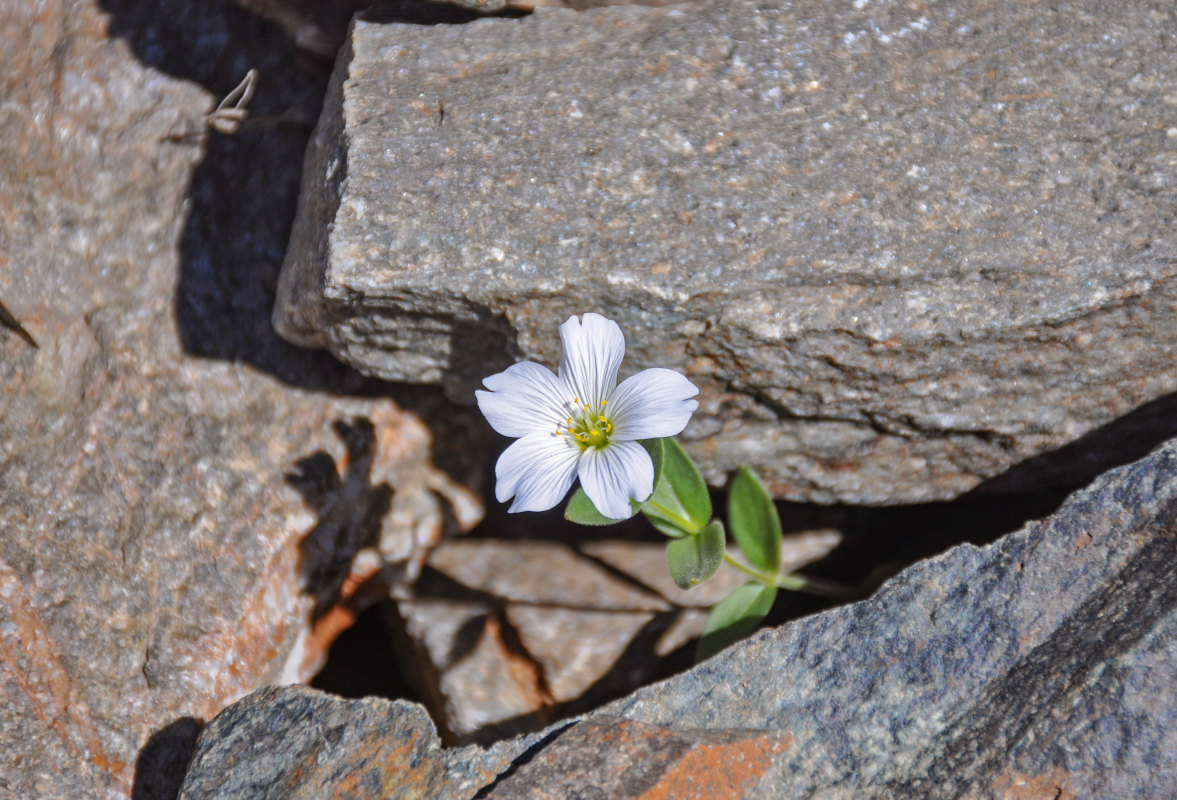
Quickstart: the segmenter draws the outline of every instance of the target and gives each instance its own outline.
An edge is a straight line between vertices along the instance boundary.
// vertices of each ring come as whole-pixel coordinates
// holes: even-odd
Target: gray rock
[[[866,797],[1169,797],[1177,793],[1177,662],[1171,645],[1177,632],[1177,439],[1138,462],[1109,473],[1068,500],[1058,512],[986,547],[961,546],[899,574],[868,600],[763,631],[686,673],[638,691],[579,720],[498,746],[522,754],[490,784],[431,795],[441,798],[613,797],[617,798]],[[336,750],[322,738],[284,743],[286,728],[271,735],[251,721],[241,732],[218,719],[204,734],[187,785],[202,786],[216,770],[256,775],[256,762],[283,747],[300,755],[266,771],[267,782],[284,786],[303,764]],[[485,750],[449,750],[450,766],[489,781]],[[345,759],[329,788],[355,785],[359,772]],[[249,738],[260,758],[228,746],[233,737]],[[206,759],[214,752],[233,752],[237,761]],[[357,704],[349,718],[364,718],[371,712]],[[399,740],[399,727],[389,727],[387,736]],[[419,766],[405,774],[414,786]]]
[[[479,503],[432,465],[430,431],[419,418],[382,397],[327,397],[312,387],[329,383],[371,394],[371,385],[325,359],[300,353],[269,332],[265,271],[274,279],[298,181],[289,160],[301,152],[310,126],[246,126],[231,143],[206,131],[213,94],[140,61],[186,69],[167,45],[174,33],[197,65],[221,64],[229,87],[241,76],[239,27],[246,29],[268,88],[256,101],[262,116],[313,87],[314,76],[291,70],[279,36],[219,4],[151,4],[158,15],[82,0],[47,5],[0,0],[0,46],[6,54],[0,93],[0,301],[28,336],[0,327],[0,693],[5,701],[0,720],[0,796],[20,798],[173,797],[198,728],[232,700],[268,683],[310,679],[330,642],[332,609],[357,549],[437,536],[445,513],[470,525]],[[252,148],[266,153],[244,166],[233,157]]]
[[[572,727],[502,781],[485,797],[539,800],[556,797],[579,798],[674,798],[678,800],[725,800],[761,796],[751,793],[758,779],[793,742],[792,733],[782,730],[671,730],[624,719],[600,715]]]
[[[331,797],[388,799],[470,797],[502,771],[528,746],[524,738],[486,750],[471,747],[444,752],[428,715],[416,704],[372,698],[348,702],[304,687],[272,687],[256,692],[223,712],[202,731],[192,764],[179,795],[182,800],[212,800],[219,798],[314,800]]]
[[[598,712],[675,730],[743,728],[789,731],[794,742],[743,796],[918,797],[1068,796],[1073,797],[1162,797],[1177,792],[1177,704],[1168,688],[1177,677],[1177,662],[1169,645],[1177,631],[1177,587],[1172,568],[1177,552],[1177,444],[1172,441],[1141,462],[1113,471],[1070,499],[1055,514],[985,548],[962,546],[903,572],[870,600],[763,632],[685,674],[638,692]]]
[[[924,3],[716,0],[701,5],[538,12],[526,18],[424,28],[358,21],[340,59],[306,162],[299,213],[281,278],[274,324],[291,341],[324,347],[363,371],[390,379],[444,384],[453,396],[466,396],[481,378],[521,357],[556,364],[558,324],[575,312],[598,311],[618,321],[628,335],[628,371],[659,364],[682,370],[702,388],[700,411],[684,436],[714,485],[741,462],[755,466],[778,497],[822,502],[899,503],[951,498],[1177,389],[1172,321],[1177,303],[1175,212],[1171,75],[1177,70],[1177,53],[1157,31],[1177,28],[1177,10],[1166,0],[1132,3],[1109,16],[1100,0],[1081,0],[1067,6],[963,0]],[[1091,478],[1091,452],[1047,469],[1019,471],[1017,489]],[[1143,434],[1154,444],[1172,434],[1171,422],[1136,418],[1112,440]],[[1104,468],[1146,451],[1098,453]]]

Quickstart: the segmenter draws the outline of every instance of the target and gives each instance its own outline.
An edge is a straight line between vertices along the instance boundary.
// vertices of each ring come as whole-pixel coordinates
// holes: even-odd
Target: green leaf
[[[661,438],[657,439],[645,440],[639,442],[647,451],[650,454],[654,469],[654,485],[657,486],[663,472],[664,450],[664,443],[666,439]]]
[[[665,438],[645,443],[655,461],[656,481],[653,493],[641,506],[641,511],[657,529],[672,537],[700,533],[707,525],[711,517],[711,500],[706,485],[694,464],[674,439]],[[655,449],[661,451],[656,456]]]
[[[751,565],[774,575],[780,568],[782,532],[779,516],[772,499],[753,471],[745,465],[737,471],[731,483],[728,498],[728,519],[733,537]]]
[[[564,513],[565,519],[578,524],[590,526],[603,526],[615,524],[624,520],[609,518],[600,513],[583,489],[579,487],[570,499]]]
[[[753,633],[771,609],[777,593],[777,587],[756,582],[749,582],[736,589],[712,609],[708,622],[696,650],[696,661],[701,661]]]
[[[672,540],[667,546],[667,557],[671,576],[678,587],[688,589],[706,580],[715,574],[722,562],[725,544],[725,536],[722,523],[718,520],[714,520],[697,535],[690,535]]]

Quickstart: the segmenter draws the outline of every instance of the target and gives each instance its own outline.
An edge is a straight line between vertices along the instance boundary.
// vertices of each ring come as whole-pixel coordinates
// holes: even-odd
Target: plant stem
[[[686,533],[693,535],[698,534],[701,530],[691,521],[669,510],[659,503],[650,501],[646,501],[643,505],[648,507],[657,512],[658,515],[663,517],[677,526]]]
[[[761,583],[792,591],[798,591],[834,599],[847,600],[853,599],[858,596],[853,590],[839,585],[791,573],[772,575],[755,569],[738,561],[726,551],[723,557],[727,564]]]

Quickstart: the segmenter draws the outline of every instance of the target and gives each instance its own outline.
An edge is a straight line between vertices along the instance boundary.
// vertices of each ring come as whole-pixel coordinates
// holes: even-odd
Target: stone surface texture
[[[557,364],[557,326],[572,314],[595,310],[618,321],[628,336],[628,369],[675,367],[701,386],[701,409],[686,432],[687,446],[716,486],[741,462],[755,466],[778,497],[821,502],[904,503],[952,498],[1028,459],[1062,446],[1177,388],[1173,354],[1177,272],[1174,106],[1176,8],[1167,0],[1128,3],[1111,16],[1102,0],[1050,3],[714,0],[664,8],[620,7],[581,12],[541,10],[528,17],[424,28],[358,21],[343,51],[307,156],[299,213],[281,277],[275,324],[292,341],[324,347],[364,372],[398,380],[445,384],[452,397],[468,397],[481,378],[521,357]],[[1089,452],[1042,473],[1023,469],[1016,490],[1093,477]],[[1138,457],[1096,453],[1104,468]]]
[[[678,589],[669,577],[664,544],[621,540],[594,540],[575,547],[543,540],[449,540],[430,552],[427,571],[411,591],[396,598],[396,613],[389,618],[402,643],[403,669],[437,721],[443,737],[448,743],[494,741],[514,732],[527,731],[594,706],[688,665],[692,647],[705,627],[708,609],[746,580],[737,570],[723,569],[715,577],[690,591]],[[786,535],[782,548],[782,568],[793,572],[829,553],[841,541],[837,531],[823,530]]]
[[[378,396],[326,396],[313,387],[329,383],[354,392],[373,384],[327,359],[298,352],[267,327],[274,279],[294,207],[290,160],[302,152],[309,124],[248,127],[232,143],[207,131],[205,118],[220,92],[236,83],[252,62],[272,81],[256,109],[264,114],[313,88],[316,73],[296,70],[280,36],[224,3],[142,5],[1,1],[0,44],[5,54],[0,98],[0,302],[25,333],[0,326],[0,697],[0,798],[151,798],[173,796],[199,726],[230,702],[268,683],[310,679],[339,627],[334,605],[358,551],[397,553],[404,568],[441,533],[443,516],[468,527],[481,511],[476,499],[433,466],[430,431],[419,417]],[[224,73],[188,76],[172,45],[193,62]],[[245,171],[234,155],[258,152]],[[249,236],[234,226],[248,217]]]
[[[736,800],[747,797],[775,760],[793,744],[792,734],[779,730],[706,730],[674,731],[608,716],[599,716],[574,726],[496,786],[486,797],[532,800],[561,797],[641,798],[645,800]]]
[[[217,798],[249,798],[253,800],[326,800],[336,798],[380,798],[386,800],[429,798],[470,797],[503,770],[527,747],[526,738],[485,750],[472,747],[444,752],[428,715],[416,704],[375,698],[347,701],[303,687],[272,687],[256,692],[223,712],[203,730],[192,766],[179,795],[182,800],[213,800]]]
[[[553,796],[645,798],[696,796],[861,798],[958,797],[1168,797],[1177,793],[1177,706],[1171,689],[1177,676],[1173,643],[1177,628],[1177,446],[1175,439],[1140,461],[1112,471],[1070,497],[1056,513],[984,548],[964,545],[907,569],[870,599],[760,632],[687,672],[635,692],[583,718],[504,745],[529,748],[499,779],[476,792],[479,799]],[[484,764],[484,750],[448,750],[450,758]],[[202,753],[222,747],[211,733],[202,742]],[[713,785],[714,795],[691,793],[700,785]],[[263,736],[256,745],[262,750],[277,746]],[[207,778],[196,768],[189,782]],[[281,781],[288,764],[271,777]]]

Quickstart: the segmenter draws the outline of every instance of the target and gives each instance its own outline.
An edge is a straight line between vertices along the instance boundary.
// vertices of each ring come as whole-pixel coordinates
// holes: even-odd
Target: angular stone
[[[711,607],[718,603],[733,590],[747,581],[747,577],[733,569],[722,569],[706,582],[686,590],[679,588],[670,576],[667,566],[665,545],[652,543],[617,540],[601,540],[584,543],[581,547],[581,551],[632,577],[676,605],[684,607]],[[829,554],[841,541],[841,533],[832,529],[822,529],[786,535],[781,540],[781,571],[795,572]],[[728,546],[736,557],[741,557],[740,551],[732,545]]]
[[[1177,444],[1174,440],[1138,463],[1111,472],[1069,499],[1057,513],[983,549],[966,545],[910,568],[885,585],[874,598],[757,634],[691,671],[605,707],[600,713],[673,729],[744,727],[790,731],[795,745],[775,760],[751,796],[902,797],[937,795],[967,797],[1021,796],[1038,786],[1048,796],[1103,797],[1167,797],[1177,791],[1177,706],[1167,688],[1177,677],[1177,659],[1170,644],[1177,633],[1177,585],[1171,568],[1177,555]]]
[[[1166,0],[1131,3],[1110,17],[1100,0],[1080,0],[1067,6],[951,0],[935,3],[715,0],[697,5],[573,12],[541,11],[527,18],[428,28],[358,22],[340,60],[307,160],[299,214],[281,279],[274,323],[292,341],[324,347],[365,372],[399,380],[444,383],[455,398],[518,357],[557,363],[557,325],[574,313],[596,310],[618,321],[628,336],[627,371],[661,365],[682,370],[701,387],[701,408],[684,436],[713,485],[741,462],[755,466],[776,496],[822,502],[899,503],[951,498],[1177,389],[1172,318],[1177,310],[1177,200],[1163,188],[1177,183],[1170,109],[1177,54],[1156,31],[1177,27],[1177,10]],[[1173,433],[1170,415],[1134,416],[1105,441],[1109,451],[1075,453],[1046,472],[1023,470],[1016,489],[1081,479],[1135,456],[1123,443],[1142,433],[1154,443]]]
[[[307,129],[245,127],[231,145],[206,131],[214,97],[198,85],[140,63],[167,60],[169,36],[179,28],[194,63],[221,63],[237,77],[235,28],[246,15],[221,4],[162,3],[132,14],[119,2],[28,3],[0,0],[0,44],[7,58],[0,80],[0,302],[28,336],[0,327],[0,692],[1,793],[8,797],[173,797],[198,727],[231,701],[265,684],[310,679],[339,627],[335,603],[343,593],[358,551],[415,536],[426,550],[450,505],[455,523],[471,524],[479,502],[432,466],[430,429],[335,363],[297,351],[269,332],[264,271],[275,266],[293,211],[291,158],[302,151]],[[250,21],[249,35],[270,82],[271,102],[288,103],[306,91],[275,35]],[[262,151],[242,176],[225,148]],[[370,397],[328,396],[311,388],[331,383]],[[220,168],[248,186],[218,184]],[[253,225],[247,237],[234,227],[242,215]],[[394,519],[382,515],[389,506],[406,510]]]
[[[1112,471],[1066,501],[1056,513],[984,548],[964,545],[907,569],[871,598],[755,634],[686,673],[637,691],[581,719],[502,746],[530,748],[496,783],[478,790],[479,797],[563,796],[627,798],[682,797],[1170,797],[1177,793],[1177,656],[1172,645],[1177,629],[1177,445],[1174,439],[1139,462]],[[481,769],[482,751],[451,751],[473,773]],[[353,777],[343,768],[339,782]]]
[[[655,620],[656,613],[646,611],[603,611],[511,604],[506,609],[507,617],[517,632],[522,646],[533,655],[541,668],[545,686],[552,701],[557,703],[573,701],[585,694],[618,664],[626,650],[643,629]],[[647,670],[641,670],[631,685],[638,685]]]
[[[553,797],[591,797],[693,800],[735,800],[756,796],[752,790],[775,760],[793,744],[791,733],[777,730],[728,731],[724,730],[672,731],[629,720],[597,715],[594,719],[575,725],[546,745],[539,755],[499,783],[483,797],[504,800],[540,800]]]
[[[407,673],[437,718],[444,738],[450,743],[487,740],[541,727],[554,719],[554,707],[578,699],[608,673],[636,634],[660,613],[669,617],[671,606],[660,597],[614,575],[564,545],[546,541],[451,540],[430,553],[428,565],[450,583],[423,582],[410,596],[397,599],[398,620],[393,623],[406,643]],[[624,687],[638,685],[655,665],[647,661]]]
[[[606,540],[583,543],[578,550],[548,540],[449,540],[430,552],[428,564],[432,571],[406,596],[397,598],[394,627],[404,642],[405,669],[450,743],[489,741],[532,729],[604,701],[682,666],[685,647],[702,635],[709,608],[746,580],[734,570],[722,570],[712,580],[686,593],[669,580],[664,544]],[[827,554],[838,542],[837,532],[827,530],[787,537],[784,549],[786,563],[794,570]]]
[[[653,593],[620,579],[566,545],[544,540],[507,541],[473,539],[451,541],[432,551],[429,557],[429,565],[462,585],[504,600],[530,604],[547,604],[597,610],[668,610],[668,603]]]
[[[179,796],[185,800],[213,800],[217,798],[288,798],[292,800],[321,800],[328,798],[397,800],[412,798],[468,798],[504,770],[526,746],[525,740],[485,750],[471,747],[444,752],[427,714],[416,704],[372,698],[348,701],[302,687],[287,686],[262,689],[223,711],[205,728]]]
[[[553,701],[543,686],[538,663],[504,638],[504,622],[494,607],[482,604],[427,600],[402,600],[398,605],[404,633],[410,643],[403,660],[408,666],[405,672],[433,711],[449,744],[472,741],[481,732],[495,731],[503,733],[485,738],[496,738],[542,727],[550,718],[547,712]]]

